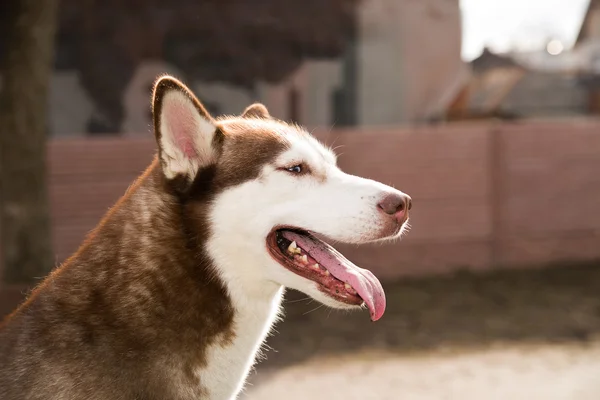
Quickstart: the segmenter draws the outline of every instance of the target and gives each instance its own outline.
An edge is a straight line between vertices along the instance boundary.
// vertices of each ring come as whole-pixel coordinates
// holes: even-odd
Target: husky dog
[[[213,118],[186,86],[173,77],[163,76],[156,82],[153,93],[153,122],[158,151],[153,162],[89,235],[77,252],[45,279],[0,327],[0,400],[148,400],[235,399],[241,390],[261,345],[278,315],[284,287],[294,288],[330,307],[344,309],[367,307],[374,322],[383,315],[386,303],[382,285],[370,271],[358,267],[317,236],[354,244],[397,238],[405,228],[412,199],[406,194],[377,182],[346,174],[336,166],[336,156],[303,129],[272,118],[263,104],[251,104],[241,116]]]

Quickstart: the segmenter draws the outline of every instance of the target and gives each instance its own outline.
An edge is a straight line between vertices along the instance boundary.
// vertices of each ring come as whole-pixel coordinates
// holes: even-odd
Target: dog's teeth
[[[351,294],[357,294],[356,290],[354,290],[352,286],[347,283],[346,282],[344,286],[347,291]]]
[[[293,241],[292,242],[288,247],[288,252],[292,254],[296,253],[297,247],[296,243],[297,242]]]
[[[307,255],[304,255],[300,258],[302,263],[306,265],[307,263],[308,265],[308,260]]]
[[[327,270],[325,270],[325,275],[328,276],[330,275],[330,272]]]
[[[314,263],[316,264],[311,265],[311,269],[312,268],[316,270],[319,270],[320,268],[319,264],[318,263]]]

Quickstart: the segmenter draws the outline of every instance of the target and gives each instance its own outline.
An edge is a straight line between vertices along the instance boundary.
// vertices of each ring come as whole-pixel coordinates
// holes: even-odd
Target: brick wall
[[[338,148],[340,166],[348,172],[381,181],[409,193],[414,201],[409,235],[397,245],[338,246],[357,264],[370,268],[382,277],[435,274],[462,268],[482,270],[498,267],[517,267],[563,260],[584,260],[600,257],[600,121],[576,121],[572,122],[534,122],[517,124],[487,123],[453,124],[438,127],[324,131],[314,133],[322,140]],[[152,138],[100,139],[66,139],[51,141],[49,149],[50,186],[53,217],[53,231],[57,264],[75,250],[84,236],[119,197],[133,180],[149,163],[155,151]]]

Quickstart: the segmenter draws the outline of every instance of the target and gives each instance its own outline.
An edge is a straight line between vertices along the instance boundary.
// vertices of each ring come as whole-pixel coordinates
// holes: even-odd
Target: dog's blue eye
[[[301,165],[296,165],[286,169],[289,172],[297,174],[301,173],[302,171],[303,170]]]

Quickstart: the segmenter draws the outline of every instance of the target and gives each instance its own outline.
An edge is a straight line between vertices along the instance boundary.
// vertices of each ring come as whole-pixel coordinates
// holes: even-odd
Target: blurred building
[[[586,76],[577,70],[563,70],[535,69],[518,61],[513,56],[495,54],[486,49],[481,55],[470,63],[472,74],[469,81],[455,98],[448,110],[447,119],[453,120],[495,118],[506,119],[586,116],[593,112],[591,103],[594,90],[587,82]]]
[[[231,57],[223,43],[228,44],[227,27],[216,32],[223,35],[218,49],[208,48],[213,40],[195,26],[202,24],[188,16],[215,10],[207,5],[201,10],[177,0],[166,5],[151,0],[142,9],[122,10],[113,3],[97,5],[91,10],[81,2],[66,0],[62,4],[61,25],[57,46],[56,68],[51,87],[51,133],[58,135],[72,135],[116,133],[138,134],[150,131],[149,93],[154,80],[160,74],[171,73],[186,81],[215,114],[237,114],[252,101],[264,102],[274,116],[309,126],[368,126],[426,122],[443,117],[450,103],[468,80],[468,69],[461,59],[461,32],[459,0],[339,0],[328,2],[286,2],[286,8],[245,7],[240,1],[236,12],[223,8],[222,13],[232,12],[231,19],[238,29],[231,33],[231,41],[255,36],[273,48],[268,55],[243,54],[242,60],[250,59],[246,73],[257,78],[243,76],[244,66],[228,74],[218,74],[224,68],[218,61]],[[309,38],[300,43],[286,28],[294,24]],[[261,72],[266,68],[276,72],[268,76]],[[251,69],[262,63],[267,65],[263,70]]]
[[[514,119],[585,116],[600,115],[600,0],[591,0],[576,42],[572,49],[565,50],[562,43],[555,40],[549,40],[545,48],[528,52],[514,52],[506,54],[494,54],[486,48],[481,55],[470,63],[471,77],[450,104],[445,117],[449,120],[482,119],[489,118]]]

